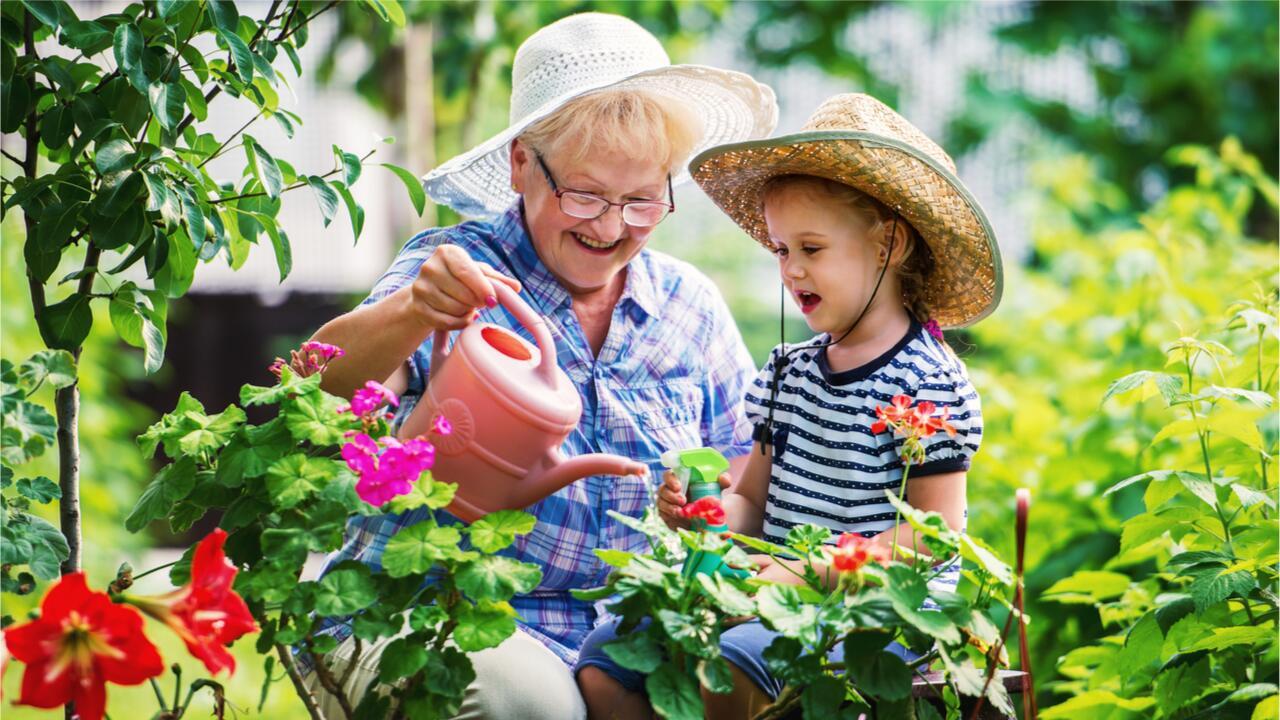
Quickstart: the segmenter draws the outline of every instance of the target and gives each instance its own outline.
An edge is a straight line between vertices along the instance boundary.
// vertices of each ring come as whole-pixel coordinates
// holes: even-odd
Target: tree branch
[[[312,720],[326,720],[320,710],[314,697],[304,682],[289,650],[284,644],[276,643],[274,647],[294,687],[297,694],[306,708]]]
[[[233,196],[219,198],[209,201],[209,205],[214,205],[247,198],[263,196],[267,194],[264,190],[259,192],[245,193]],[[306,181],[302,181],[283,188],[281,190],[281,194],[309,185]],[[337,168],[317,177],[326,178],[341,172],[343,168]],[[374,154],[375,150],[371,150],[361,158],[361,162],[367,159]]]

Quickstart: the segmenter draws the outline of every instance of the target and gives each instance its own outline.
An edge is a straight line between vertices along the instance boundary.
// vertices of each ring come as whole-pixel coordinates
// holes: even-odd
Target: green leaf
[[[485,600],[498,601],[509,600],[513,595],[527,593],[536,588],[542,578],[541,570],[535,565],[520,562],[512,558],[501,556],[483,556],[468,563],[457,572],[457,587],[477,602]]]
[[[704,592],[715,601],[717,607],[727,615],[732,616],[754,615],[756,611],[755,604],[750,596],[735,586],[730,580],[719,574],[710,574],[700,573],[694,576]]]
[[[1262,504],[1272,508],[1276,508],[1276,500],[1271,497],[1267,492],[1262,492],[1238,483],[1232,483],[1230,486],[1232,491],[1240,501],[1243,506],[1247,508],[1255,505]]]
[[[144,68],[143,57],[145,43],[142,35],[137,26],[132,22],[124,22],[117,26],[114,32],[113,42],[114,54],[117,66],[132,86],[142,93],[146,93],[150,83]]]
[[[472,524],[468,529],[472,545],[478,550],[485,553],[493,553],[509,546],[517,535],[527,534],[534,529],[536,519],[530,514],[515,510],[503,510],[484,516]]]
[[[186,422],[185,431],[178,439],[178,444],[182,453],[190,455],[205,456],[219,450],[227,444],[246,420],[245,411],[234,405],[229,405],[223,412],[213,416],[207,416],[202,413],[188,412],[185,417]]]
[[[45,504],[57,499],[61,498],[62,494],[59,486],[47,477],[40,476],[33,478],[24,478],[17,480],[16,489],[19,494],[39,504]]]
[[[405,186],[419,218],[424,211],[426,199],[425,191],[418,179],[409,171],[389,163],[380,163],[381,166],[386,168],[395,174]]]
[[[666,720],[702,720],[704,713],[703,703],[697,685],[689,676],[673,665],[664,664],[646,678],[645,687],[654,711]]]
[[[255,177],[262,186],[269,197],[273,199],[279,198],[283,185],[283,181],[280,168],[276,160],[261,147],[254,138],[248,135],[243,135],[243,144],[249,164]]]
[[[895,610],[903,619],[921,631],[950,644],[959,644],[962,639],[956,626],[946,615],[938,611],[924,611],[920,609],[928,592],[923,578],[912,569],[898,564],[894,564],[885,569],[888,580],[885,587],[886,594]]]
[[[315,610],[321,617],[339,617],[346,616],[370,606],[379,600],[377,590],[368,567],[357,563],[356,566],[349,566],[331,571],[319,581],[315,596]]]
[[[302,453],[294,453],[274,462],[266,472],[266,486],[277,506],[282,509],[288,509],[294,507],[326,486],[336,475],[336,467],[333,460],[311,458]]]
[[[113,326],[119,335],[126,343],[145,350],[144,369],[149,374],[155,372],[163,364],[165,345],[165,339],[153,319],[153,313],[150,299],[131,283],[127,283],[113,295],[109,305],[109,313]]]
[[[1071,576],[1058,581],[1044,591],[1046,599],[1062,603],[1095,603],[1122,595],[1128,588],[1131,582],[1127,575],[1106,571],[1079,571]]]
[[[55,441],[57,426],[55,418],[41,405],[24,401],[19,401],[4,413],[4,426],[2,436],[4,459],[13,464],[22,464],[34,457],[43,454],[45,447],[52,445]]]
[[[1182,381],[1180,377],[1164,373],[1147,371],[1139,371],[1125,376],[1113,382],[1108,388],[1102,400],[1102,404],[1114,397],[1121,397],[1137,391],[1135,401],[1142,402],[1158,394],[1164,399],[1166,407],[1172,405],[1182,389]]]
[[[63,105],[55,105],[47,110],[41,120],[39,128],[40,140],[47,148],[56,149],[61,147],[65,144],[73,129],[74,125],[73,117],[70,109]]]
[[[1179,652],[1188,653],[1200,650],[1216,651],[1236,645],[1252,645],[1256,643],[1270,640],[1274,642],[1276,635],[1275,627],[1236,626],[1230,627],[1214,628],[1210,636],[1203,638],[1187,647],[1179,648]]]
[[[28,564],[33,575],[40,580],[53,580],[61,576],[61,565],[70,555],[68,543],[59,529],[43,519],[35,516],[27,516],[28,523],[25,529],[25,538],[30,544],[30,559]]]
[[[1203,613],[1211,606],[1234,594],[1245,596],[1258,586],[1253,574],[1244,571],[1224,572],[1222,568],[1212,568],[1200,574],[1187,588],[1187,592],[1193,599],[1197,613]]]
[[[805,690],[801,698],[802,717],[806,720],[830,720],[838,716],[839,711],[845,697],[845,684],[841,679],[828,675],[820,675]],[[887,717],[891,716],[882,706],[881,711]]]
[[[272,219],[264,222],[263,228],[271,240],[274,254],[282,283],[292,270],[292,258],[290,241],[284,229],[277,226],[276,222]]]
[[[1106,717],[1101,712],[1109,712],[1117,708],[1141,713],[1155,705],[1155,700],[1148,696],[1133,698],[1125,698],[1106,690],[1091,690],[1074,695],[1061,704],[1045,709],[1038,714],[1044,720],[1077,720],[1083,717]]]
[[[67,4],[61,0],[23,0],[22,4],[31,14],[43,24],[55,29],[64,23],[74,22],[76,18],[75,14]]]
[[[152,111],[162,128],[169,130],[175,130],[184,117],[187,100],[187,90],[181,83],[172,83],[156,82],[149,86],[147,92]]]
[[[114,217],[91,217],[89,225],[90,236],[94,245],[105,250],[114,250],[126,245],[145,243],[153,237],[152,228],[147,225],[142,205],[134,203],[129,206],[120,214]]]
[[[342,199],[347,210],[352,227],[353,233],[353,244],[357,241],[362,231],[365,218],[365,214],[364,209],[357,204],[348,188],[340,182],[335,182],[330,184]]]
[[[1186,595],[1178,595],[1169,599],[1160,607],[1155,610],[1155,617],[1159,628],[1162,635],[1168,634],[1171,627],[1194,611],[1195,604],[1191,597]]]
[[[92,325],[92,313],[90,307],[90,297],[78,293],[74,293],[64,300],[48,306],[37,317],[40,334],[46,345],[51,348],[72,351],[79,349],[88,335]]]
[[[234,31],[220,28],[216,34],[224,41],[230,50],[235,66],[235,71],[238,77],[246,84],[251,83],[253,79],[254,69],[253,56],[247,45]]]
[[[119,172],[104,178],[103,182],[105,189],[99,194],[94,203],[95,210],[100,216],[108,218],[118,216],[127,210],[136,201],[143,191],[145,184],[141,173],[131,172]]]
[[[320,176],[308,175],[305,180],[314,192],[321,211],[324,227],[328,226],[337,210],[339,199],[338,194]]]
[[[409,677],[425,667],[429,659],[426,649],[420,640],[412,638],[397,638],[387,645],[378,664],[379,673],[378,680],[382,683],[393,683],[403,678]]]
[[[818,614],[814,605],[805,602],[796,586],[788,585],[769,585],[759,590],[756,599],[759,615],[775,630],[786,636],[806,642],[812,642],[816,636]]]
[[[196,470],[194,458],[184,456],[179,458],[159,472],[143,493],[125,521],[125,529],[135,533],[144,528],[151,521],[165,517],[176,503],[185,498],[195,486]]]
[[[426,573],[435,563],[459,557],[458,543],[462,537],[457,528],[436,526],[430,520],[402,529],[388,540],[382,559],[384,569],[390,577],[396,578]]]
[[[344,151],[336,145],[332,145],[332,149],[343,170],[343,181],[346,187],[350,187],[354,185],[361,175],[362,167],[362,163],[359,157],[352,153]]]
[[[603,645],[604,652],[622,667],[648,674],[656,670],[662,663],[665,657],[663,649],[649,632],[637,629]]]
[[[276,404],[295,395],[299,396],[311,394],[318,390],[322,379],[321,375],[317,374],[306,377],[297,376],[290,368],[285,368],[278,384],[270,387],[263,387],[246,384],[241,389],[239,397],[241,405],[250,406]]]
[[[283,405],[285,422],[291,434],[298,440],[304,440],[315,445],[326,446],[342,444],[345,432],[356,428],[354,417],[348,414],[341,414],[337,411],[347,403],[336,397],[325,393],[313,393],[284,400]]]
[[[61,350],[44,350],[38,352],[20,365],[17,371],[19,385],[29,393],[44,382],[55,388],[68,387],[77,381],[77,372],[75,359],[69,352]]]
[[[235,33],[239,24],[239,14],[235,4],[230,0],[207,0],[207,8],[216,28],[231,33]]]
[[[178,79],[184,92],[185,101],[196,120],[203,121],[207,119],[208,113],[207,105],[204,97],[200,90],[201,89],[184,76]]]
[[[9,133],[16,132],[23,124],[27,115],[31,110],[31,91],[28,78],[19,76],[0,84],[0,132]]]
[[[453,499],[456,489],[456,485],[434,481],[429,471],[422,474],[409,493],[398,496],[391,501],[388,507],[388,512],[397,514],[414,510],[424,506],[433,509],[445,508]]]
[[[451,637],[459,648],[466,652],[474,652],[498,646],[516,631],[516,612],[506,603],[485,603],[463,609],[457,616],[458,624]]]
[[[1001,560],[991,548],[979,538],[968,534],[962,534],[960,538],[960,551],[961,555],[989,573],[1004,585],[1011,586],[1014,581],[1013,569]]]
[[[708,659],[700,659],[697,665],[696,672],[700,684],[711,692],[719,694],[726,694],[732,691],[733,687],[732,671],[728,662],[722,656]],[[841,696],[843,699],[843,687],[841,687]]]

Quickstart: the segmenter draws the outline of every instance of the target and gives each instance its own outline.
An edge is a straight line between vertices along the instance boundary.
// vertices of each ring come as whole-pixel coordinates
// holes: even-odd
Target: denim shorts
[[[751,681],[772,698],[777,698],[785,685],[769,672],[763,658],[764,651],[780,633],[765,628],[760,620],[753,620],[724,631],[720,636],[722,656],[742,671]],[[617,630],[620,620],[615,619],[601,624],[592,631],[581,648],[575,674],[585,667],[599,668],[630,692],[644,692],[645,674],[622,667],[605,653],[603,646],[618,637]],[[920,657],[895,641],[884,649],[910,662]],[[843,642],[827,654],[830,662],[843,662]],[[650,621],[643,620],[636,631],[645,628]]]

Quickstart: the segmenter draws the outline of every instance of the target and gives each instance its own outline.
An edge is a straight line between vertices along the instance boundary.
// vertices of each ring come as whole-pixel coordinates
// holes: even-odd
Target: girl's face
[[[774,189],[765,197],[764,214],[784,285],[804,314],[806,322],[812,330],[839,337],[849,328],[870,299],[880,273],[880,244],[868,237],[863,225],[846,205],[816,189],[802,184],[791,184]],[[877,308],[900,292],[894,273],[887,272],[864,324],[875,316]]]
[[[533,151],[516,140],[511,153],[513,183],[524,199],[525,218],[532,241],[542,262],[572,295],[585,295],[610,288],[624,279],[620,272],[643,248],[655,227],[634,227],[623,222],[620,207],[612,206],[601,216],[592,220],[577,218],[565,213]],[[579,164],[553,153],[542,157],[558,189],[578,191],[602,197],[616,203],[637,200],[668,201],[667,169],[656,162],[631,158],[622,153],[605,150],[591,153]]]

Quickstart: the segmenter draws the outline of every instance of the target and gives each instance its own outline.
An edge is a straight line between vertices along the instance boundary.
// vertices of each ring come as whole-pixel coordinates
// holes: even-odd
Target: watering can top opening
[[[499,303],[515,316],[516,320],[533,334],[537,344],[530,343],[511,330],[493,323],[475,322],[459,333],[452,348],[446,351],[447,332],[436,332],[433,342],[432,379],[446,358],[457,355],[451,362],[461,362],[470,368],[471,374],[497,401],[520,409],[550,429],[565,431],[577,425],[582,413],[581,399],[575,386],[556,362],[556,349],[545,319],[535,311],[508,287],[500,283],[493,283]]]

